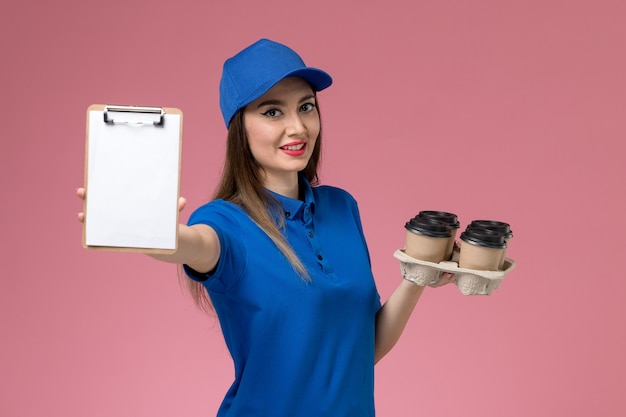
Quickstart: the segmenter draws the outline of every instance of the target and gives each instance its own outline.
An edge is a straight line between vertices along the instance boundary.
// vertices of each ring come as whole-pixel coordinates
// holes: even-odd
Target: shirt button
[[[317,255],[317,259],[321,261],[322,259],[323,261],[323,256],[321,255]]]
[[[286,217],[290,217],[291,213],[288,211],[286,211],[285,214]]]
[[[308,234],[308,235],[311,239],[313,236],[313,232],[309,231]]]
[[[305,211],[306,214],[308,215],[310,212],[311,211],[307,208]]]

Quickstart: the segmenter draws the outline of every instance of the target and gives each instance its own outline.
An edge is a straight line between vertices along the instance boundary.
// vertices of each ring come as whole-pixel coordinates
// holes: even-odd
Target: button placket
[[[332,268],[328,264],[325,258],[323,253],[323,249],[318,241],[318,237],[319,237],[315,231],[313,216],[311,207],[309,205],[305,205],[303,213],[303,221],[306,232],[314,252],[318,264],[324,273],[328,275],[332,272]]]

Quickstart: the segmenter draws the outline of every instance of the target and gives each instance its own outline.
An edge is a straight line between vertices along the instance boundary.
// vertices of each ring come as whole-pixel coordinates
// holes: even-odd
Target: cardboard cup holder
[[[498,288],[503,279],[516,265],[515,261],[509,258],[505,258],[502,270],[494,271],[465,269],[458,266],[459,250],[455,248],[451,260],[434,263],[413,258],[406,254],[403,249],[397,249],[393,256],[401,262],[401,271],[403,278],[413,282],[420,286],[431,285],[437,281],[442,272],[450,272],[455,274],[456,279],[455,283],[463,295],[491,295],[494,290]]]

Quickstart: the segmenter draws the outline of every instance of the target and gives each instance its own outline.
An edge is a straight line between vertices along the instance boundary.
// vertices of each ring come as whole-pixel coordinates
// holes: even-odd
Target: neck
[[[276,193],[289,198],[295,199],[299,199],[299,188],[298,173],[293,173],[293,175],[285,176],[279,177],[281,178],[271,177],[266,175],[264,181],[264,187]]]

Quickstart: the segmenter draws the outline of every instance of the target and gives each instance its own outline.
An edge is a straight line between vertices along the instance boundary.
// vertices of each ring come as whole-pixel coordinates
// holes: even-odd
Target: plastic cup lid
[[[489,220],[474,220],[470,223],[469,227],[477,229],[495,230],[504,234],[506,238],[514,237],[509,224],[501,221]]]
[[[450,225],[442,221],[434,219],[415,217],[405,224],[405,228],[410,231],[418,234],[430,237],[438,237],[447,238],[451,237]]]
[[[469,227],[461,234],[460,239],[468,243],[489,248],[501,249],[506,248],[505,236],[502,232],[486,229],[478,229]]]
[[[460,223],[459,223],[457,215],[448,212],[440,211],[429,210],[425,210],[418,213],[417,217],[422,218],[430,218],[442,221],[450,225],[451,228],[455,229],[460,227]]]

